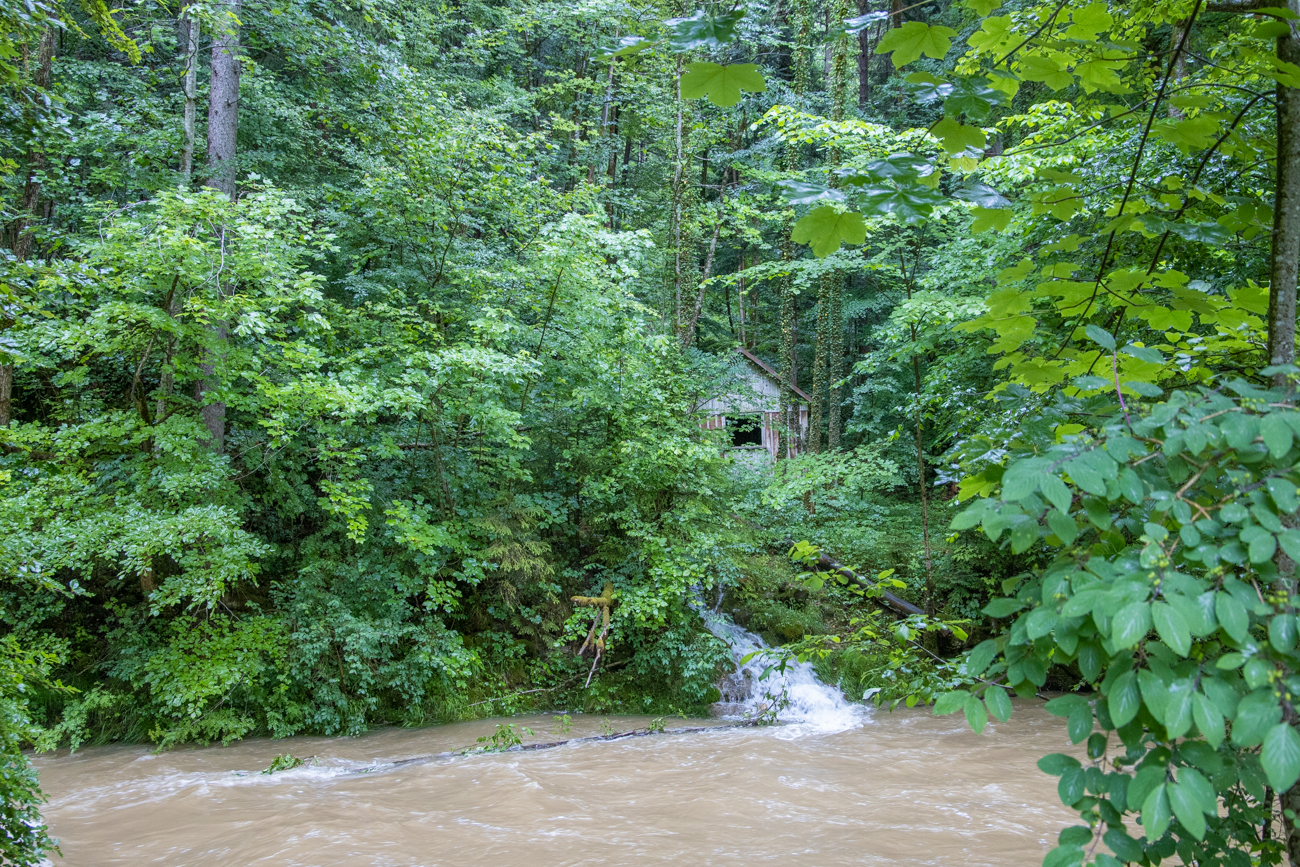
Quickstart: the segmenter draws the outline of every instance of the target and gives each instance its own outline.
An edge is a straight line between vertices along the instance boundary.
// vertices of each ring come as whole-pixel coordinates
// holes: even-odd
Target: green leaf
[[[1136,716],[1141,703],[1141,697],[1135,672],[1129,671],[1118,677],[1110,687],[1107,697],[1110,716],[1116,727],[1121,727],[1133,720]]]
[[[990,639],[982,642],[969,652],[967,659],[967,670],[971,675],[978,676],[986,670],[997,652],[997,645],[994,640]]]
[[[1094,726],[1092,708],[1086,704],[1071,713],[1067,720],[1067,732],[1072,743],[1076,744],[1085,740],[1091,733]]]
[[[1145,637],[1152,627],[1150,604],[1144,601],[1131,603],[1123,607],[1114,617],[1112,623],[1112,641],[1117,648],[1126,648],[1134,646]]]
[[[993,209],[977,206],[972,211],[975,218],[971,226],[971,233],[978,234],[990,230],[1001,231],[1006,229],[1009,225],[1013,214],[1012,210],[1003,208]]]
[[[1166,603],[1162,602],[1157,602],[1152,605],[1151,616],[1157,632],[1160,636],[1163,642],[1180,656],[1186,657],[1190,651],[1191,643],[1190,629],[1186,621],[1178,611]]]
[[[1090,339],[1107,349],[1113,351],[1116,349],[1116,341],[1113,335],[1109,332],[1097,325],[1090,324],[1085,327],[1085,332]]]
[[[810,244],[815,257],[822,258],[839,249],[841,243],[860,244],[865,241],[866,227],[862,216],[856,213],[840,211],[830,206],[819,206],[800,219],[793,228],[791,238],[795,243]]]
[[[1163,836],[1173,818],[1166,784],[1160,783],[1146,798],[1141,809],[1141,823],[1149,840],[1156,840]]]
[[[1233,721],[1231,737],[1234,745],[1245,747],[1251,747],[1261,743],[1265,737],[1281,720],[1281,709],[1271,689],[1260,689],[1242,699],[1238,705],[1236,716]]]
[[[820,201],[828,201],[843,202],[847,198],[842,191],[833,189],[823,184],[792,179],[785,179],[777,182],[777,186],[782,189],[785,199],[789,204],[800,205],[813,204]]]
[[[1058,783],[1058,793],[1063,803],[1069,806],[1073,806],[1084,796],[1086,788],[1086,776],[1082,768],[1069,768],[1062,775]]]
[[[1009,616],[1025,607],[1025,602],[1012,598],[1001,598],[993,600],[984,607],[983,613],[991,617],[997,618],[1001,618]]]
[[[1221,591],[1216,594],[1215,601],[1216,615],[1225,632],[1235,641],[1240,642],[1246,638],[1249,630],[1249,619],[1246,610],[1242,604],[1228,593]]]
[[[1011,202],[995,189],[985,184],[970,181],[955,191],[954,196],[959,199],[970,202],[984,208],[997,208],[1006,209],[1011,207]]]
[[[656,43],[636,34],[622,37],[614,42],[599,48],[594,56],[596,60],[607,60],[615,57],[630,56],[653,47]]]
[[[1300,530],[1294,529],[1287,529],[1278,537],[1278,541],[1285,553],[1294,561],[1300,561]]]
[[[974,121],[982,121],[987,119],[991,113],[993,106],[1005,104],[1008,99],[1003,92],[990,86],[987,78],[977,77],[957,79],[944,104],[945,115],[951,117],[965,116]]]
[[[1272,457],[1276,459],[1283,457],[1290,450],[1293,433],[1291,428],[1280,414],[1272,413],[1262,417],[1260,421],[1261,435]]]
[[[1296,646],[1297,637],[1296,616],[1286,613],[1274,615],[1269,621],[1268,631],[1270,644],[1281,653],[1288,653]]]
[[[933,705],[933,715],[945,715],[953,713],[964,708],[970,693],[960,690],[945,693],[939,696]]]
[[[945,150],[950,154],[959,154],[969,149],[983,149],[987,139],[985,132],[978,127],[965,125],[951,118],[945,117],[937,122],[930,130],[931,134],[942,142]]]
[[[1021,78],[1025,80],[1042,82],[1055,91],[1071,85],[1074,81],[1074,77],[1057,62],[1051,58],[1037,54],[1026,54],[1021,56],[1017,66]]]
[[[735,64],[724,66],[706,62],[696,62],[690,64],[681,79],[681,92],[684,99],[694,99],[706,96],[714,104],[721,107],[729,107],[741,101],[741,90],[751,92],[763,92],[767,87],[757,64]]]
[[[876,23],[884,21],[890,17],[888,12],[884,11],[874,11],[852,18],[844,19],[844,32],[851,35],[857,34],[868,27]]]
[[[1094,641],[1086,641],[1079,644],[1077,659],[1081,673],[1087,681],[1095,681],[1100,674],[1105,660],[1103,653]]]
[[[877,54],[892,53],[891,60],[895,68],[899,68],[918,59],[922,54],[935,59],[943,59],[951,47],[951,38],[957,35],[957,31],[951,28],[939,25],[931,25],[916,21],[910,21],[897,28],[889,30],[881,40],[876,49]]]
[[[1038,760],[1037,765],[1042,772],[1055,776],[1060,776],[1068,770],[1082,768],[1081,764],[1077,758],[1063,754],[1057,753],[1044,756]]]
[[[981,733],[987,724],[988,715],[984,705],[976,696],[967,693],[967,698],[963,707],[966,719],[972,730],[977,733]]]
[[[1168,799],[1174,815],[1188,832],[1197,840],[1205,839],[1206,827],[1205,815],[1202,810],[1195,789],[1182,783],[1178,783],[1167,787],[1168,793]]]
[[[998,686],[990,686],[985,693],[985,703],[990,714],[997,719],[1004,722],[1010,718],[1012,711],[1012,704],[1005,690]]]
[[[1213,143],[1220,124],[1218,120],[1205,114],[1192,117],[1162,120],[1152,127],[1151,134],[1179,147],[1185,153],[1207,147]]]
[[[914,224],[931,215],[935,207],[945,204],[947,200],[941,193],[914,179],[903,178],[895,183],[862,187],[858,192],[858,201],[862,211],[875,215],[893,215],[907,223]]]
[[[1289,723],[1281,722],[1274,726],[1264,738],[1260,759],[1270,784],[1276,792],[1286,792],[1300,777],[1300,737]]]
[[[720,49],[733,38],[736,26],[745,13],[744,8],[714,16],[710,15],[705,10],[701,10],[688,17],[673,18],[664,22],[667,30],[667,38],[669,46],[674,52],[685,52],[700,49]]]
[[[1074,541],[1078,534],[1078,528],[1076,523],[1069,515],[1054,509],[1047,514],[1047,522],[1049,527],[1056,536],[1061,539],[1063,544],[1068,545]]]
[[[1221,745],[1225,737],[1224,726],[1225,721],[1223,716],[1204,694],[1197,692],[1192,695],[1192,707],[1193,719],[1198,729],[1207,742],[1216,749]]]

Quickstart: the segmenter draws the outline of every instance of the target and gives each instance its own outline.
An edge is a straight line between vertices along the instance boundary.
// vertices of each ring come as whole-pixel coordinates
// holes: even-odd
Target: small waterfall
[[[785,728],[791,737],[813,732],[830,733],[857,727],[865,717],[865,708],[846,701],[838,689],[822,683],[809,663],[794,661],[788,662],[783,672],[774,667],[763,679],[762,674],[774,659],[760,652],[747,662],[740,663],[748,654],[768,649],[762,639],[738,626],[725,615],[701,608],[696,608],[712,633],[730,646],[737,663],[737,670],[719,685],[723,695],[720,709],[726,717],[755,717],[775,707],[778,721],[796,724]]]

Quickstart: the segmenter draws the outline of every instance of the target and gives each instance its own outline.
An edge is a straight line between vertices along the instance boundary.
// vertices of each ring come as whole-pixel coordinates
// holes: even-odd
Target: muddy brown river
[[[573,743],[549,750],[467,755],[393,767],[386,762],[469,747],[496,728],[492,720],[411,730],[383,730],[352,739],[249,740],[230,747],[192,748],[157,754],[142,746],[103,747],[36,758],[49,803],[44,811],[69,867],[164,865],[168,867],[426,867],[430,865],[747,865],[1037,865],[1073,815],[1058,803],[1054,779],[1036,770],[1035,757],[1067,748],[1063,723],[1029,702],[1018,704],[1012,720],[975,736],[958,716],[937,718],[922,710],[861,710],[831,725],[793,724]],[[648,718],[575,716],[565,737],[646,726]],[[536,732],[524,741],[554,741],[563,724],[553,716],[509,719]],[[317,757],[312,765],[269,775],[259,774],[280,753]],[[668,729],[701,723],[669,720]]]

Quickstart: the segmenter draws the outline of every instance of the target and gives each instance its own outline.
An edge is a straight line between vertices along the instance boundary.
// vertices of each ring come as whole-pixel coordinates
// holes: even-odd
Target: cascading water
[[[723,693],[722,711],[724,716],[753,718],[774,712],[778,721],[796,724],[788,728],[788,736],[793,737],[812,732],[830,733],[844,731],[859,725],[866,715],[864,707],[847,702],[839,690],[820,682],[810,664],[789,659],[782,671],[775,658],[765,652],[768,648],[761,638],[743,629],[723,614],[696,608],[710,631],[729,646],[737,662],[737,670],[720,685]]]

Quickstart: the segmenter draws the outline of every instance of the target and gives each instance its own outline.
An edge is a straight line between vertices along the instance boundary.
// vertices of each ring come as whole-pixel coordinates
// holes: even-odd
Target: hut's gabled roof
[[[782,383],[778,372],[772,368],[751,352],[743,347],[737,347],[736,351],[759,368],[763,373],[779,386]],[[812,398],[806,393],[792,384],[790,389],[804,401],[811,404]]]

